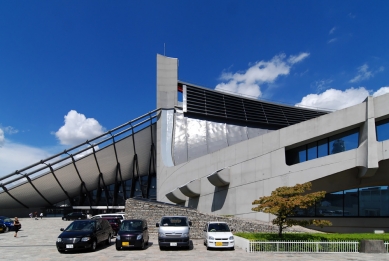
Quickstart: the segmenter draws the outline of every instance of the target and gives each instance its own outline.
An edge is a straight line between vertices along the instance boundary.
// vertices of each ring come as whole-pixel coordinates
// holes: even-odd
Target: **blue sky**
[[[209,88],[238,93],[255,98],[290,104],[332,109],[341,109],[361,102],[369,95],[378,95],[389,92],[389,50],[388,46],[389,18],[389,1],[237,1],[233,0],[219,1],[147,1],[0,1],[0,176],[8,174],[75,145],[155,109],[156,105],[156,53],[179,59],[179,79]]]

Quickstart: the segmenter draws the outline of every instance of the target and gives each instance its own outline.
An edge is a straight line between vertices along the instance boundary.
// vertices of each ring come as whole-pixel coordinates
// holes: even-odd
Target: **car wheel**
[[[145,248],[145,244],[144,240],[142,240],[141,245],[141,249],[144,250]]]
[[[120,246],[116,245],[116,250],[118,250],[118,251],[122,249]]]
[[[109,234],[107,239],[105,243],[107,244],[105,245],[110,245],[111,234]]]
[[[145,244],[147,247],[149,244],[149,240],[147,240]]]
[[[234,251],[236,249],[233,247],[231,247],[230,250]]]
[[[163,246],[159,246],[160,250],[164,250],[164,247]]]
[[[92,252],[96,250],[97,246],[97,241],[95,240],[93,240],[92,245],[90,249]]]
[[[64,253],[65,251],[66,250],[57,249],[59,253]]]
[[[211,248],[207,246],[207,250],[211,250]]]
[[[5,232],[9,232],[9,227],[6,226],[5,228]]]

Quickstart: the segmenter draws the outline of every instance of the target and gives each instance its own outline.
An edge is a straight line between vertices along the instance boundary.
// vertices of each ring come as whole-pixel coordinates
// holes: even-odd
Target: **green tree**
[[[296,209],[306,209],[315,205],[315,203],[321,200],[325,197],[325,191],[322,191],[310,193],[306,193],[306,191],[311,189],[311,183],[309,182],[302,184],[298,184],[292,187],[280,187],[273,191],[270,196],[264,196],[252,202],[253,205],[258,205],[251,210],[255,211],[274,214],[276,217],[272,222],[273,224],[278,226],[279,230],[278,234],[281,238],[283,229],[296,225],[304,226],[311,225],[320,226],[320,227],[333,225],[330,221],[313,219],[309,220],[295,220],[291,218],[296,216]]]

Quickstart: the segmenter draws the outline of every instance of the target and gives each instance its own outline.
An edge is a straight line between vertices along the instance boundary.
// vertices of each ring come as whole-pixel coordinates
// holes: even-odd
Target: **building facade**
[[[323,228],[324,231],[343,232],[371,232],[376,229],[388,231],[389,205],[389,94],[376,97],[367,97],[363,103],[331,113],[320,112],[314,117],[299,122],[297,118],[301,112],[297,110],[288,114],[284,112],[285,106],[275,116],[275,120],[265,123],[260,120],[247,121],[220,116],[218,111],[228,99],[218,99],[218,106],[207,106],[203,100],[211,100],[205,95],[189,100],[190,94],[181,87],[193,88],[177,79],[177,59],[158,56],[157,90],[158,94],[158,104],[168,108],[175,106],[175,110],[167,111],[158,122],[157,139],[160,145],[157,152],[157,198],[161,201],[171,202],[197,208],[201,212],[234,216],[265,221],[271,221],[274,217],[268,214],[251,211],[253,201],[261,196],[270,195],[273,190],[282,186],[292,186],[298,183],[312,182],[312,191],[327,191],[326,198],[311,209],[299,212],[300,218],[323,218],[331,221],[334,226]],[[196,100],[202,105],[197,110],[207,110],[208,115],[188,110],[192,101]],[[182,104],[177,101],[176,96],[169,98],[169,93],[176,92],[176,84],[184,92]],[[281,121],[288,117],[296,120],[283,125]],[[264,113],[267,120],[272,113]]]
[[[178,79],[178,59],[157,55],[157,109],[107,132],[100,136],[32,165],[0,178],[0,203],[2,214],[12,216],[26,216],[31,212],[44,212],[48,215],[58,215],[78,209],[93,214],[123,210],[126,198],[142,198],[190,207],[204,213],[226,215],[270,222],[274,217],[268,214],[251,211],[252,202],[262,196],[270,195],[273,190],[282,186],[292,186],[298,183],[312,182],[312,191],[327,191],[326,198],[310,209],[298,211],[298,218],[324,218],[332,222],[334,226],[323,228],[324,231],[339,232],[371,232],[375,230],[388,230],[389,202],[389,94],[376,97],[368,97],[360,104],[334,112],[303,108],[267,102],[208,89]]]

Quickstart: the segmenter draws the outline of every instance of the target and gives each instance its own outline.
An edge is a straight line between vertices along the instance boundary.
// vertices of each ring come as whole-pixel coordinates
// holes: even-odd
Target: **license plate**
[[[223,246],[223,243],[221,242],[216,242],[215,245],[218,246]]]
[[[170,246],[177,246],[177,243],[170,243]]]
[[[122,246],[129,246],[129,242],[122,242]]]
[[[67,243],[66,248],[73,248],[73,244],[68,244]]]

